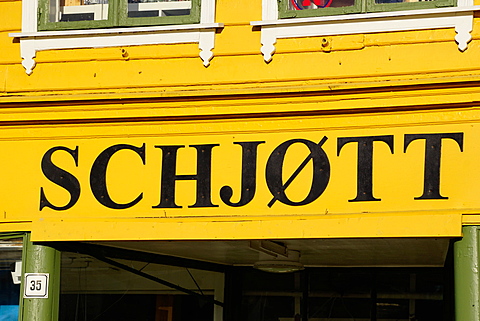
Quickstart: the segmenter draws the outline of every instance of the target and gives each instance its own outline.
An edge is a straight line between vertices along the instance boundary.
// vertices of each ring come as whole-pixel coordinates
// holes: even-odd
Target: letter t
[[[406,134],[404,138],[404,153],[406,152],[407,148],[412,141],[420,139],[425,139],[425,154],[424,177],[424,191],[422,196],[414,198],[417,199],[448,199],[448,197],[444,197],[440,195],[440,169],[441,151],[442,139],[453,139],[459,145],[461,153],[463,150],[463,133],[441,133],[439,134]]]

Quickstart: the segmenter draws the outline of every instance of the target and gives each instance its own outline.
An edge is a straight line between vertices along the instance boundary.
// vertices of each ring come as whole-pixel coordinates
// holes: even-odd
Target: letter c
[[[117,209],[125,209],[133,206],[139,202],[143,197],[143,193],[139,194],[136,199],[128,203],[123,204],[114,202],[109,195],[106,183],[106,173],[109,161],[115,153],[121,150],[131,150],[137,153],[140,157],[144,165],[146,164],[145,157],[145,143],[141,147],[137,147],[127,144],[118,144],[105,149],[95,160],[90,173],[90,186],[93,194],[97,201],[108,208]]]

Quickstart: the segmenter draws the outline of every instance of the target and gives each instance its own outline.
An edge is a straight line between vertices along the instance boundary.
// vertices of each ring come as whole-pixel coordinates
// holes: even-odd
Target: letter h
[[[160,203],[156,206],[152,208],[180,208],[183,206],[178,206],[175,202],[175,188],[177,180],[196,180],[196,203],[187,207],[193,208],[204,207],[219,207],[211,202],[211,168],[212,148],[220,144],[207,144],[203,145],[189,145],[197,150],[197,175],[176,175],[177,159],[177,155],[178,149],[186,147],[184,145],[158,146],[154,147],[162,149],[162,169],[161,182]]]

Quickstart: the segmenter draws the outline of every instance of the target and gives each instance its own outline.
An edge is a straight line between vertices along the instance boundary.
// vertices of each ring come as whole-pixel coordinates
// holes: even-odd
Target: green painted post
[[[60,284],[60,252],[50,247],[31,243],[29,233],[24,237],[24,247],[22,263],[22,273],[23,273],[20,310],[19,317],[19,321],[57,321],[58,319]],[[48,273],[48,298],[24,298],[25,287],[36,285],[34,284],[25,284],[25,273]]]
[[[461,321],[480,321],[479,268],[479,236],[480,226],[465,226],[463,229],[463,238],[455,243],[454,248],[454,269],[455,291],[455,310],[456,320]]]

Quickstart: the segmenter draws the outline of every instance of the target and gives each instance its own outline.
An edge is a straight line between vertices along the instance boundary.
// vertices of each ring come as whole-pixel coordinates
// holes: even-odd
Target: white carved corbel
[[[275,46],[276,42],[276,39],[275,32],[269,32],[272,31],[267,28],[263,29],[265,30],[262,29],[261,40],[262,48],[261,46],[261,51],[263,55],[264,59],[267,63],[271,61],[275,52],[276,48]]]
[[[34,45],[34,41],[32,40],[24,40],[22,44],[21,45],[21,52],[22,64],[25,69],[25,71],[27,75],[31,75],[36,65],[36,61],[34,59],[36,56],[36,51]]]
[[[208,67],[210,63],[210,61],[213,57],[214,40],[215,32],[209,31],[200,31],[200,36],[199,34],[200,39],[199,42],[200,56],[203,61],[204,67]]]
[[[471,14],[464,16],[461,17],[455,26],[455,33],[456,31],[455,41],[457,42],[459,50],[463,52],[467,49],[468,45],[468,44],[472,39],[471,33],[473,29],[473,11]]]

